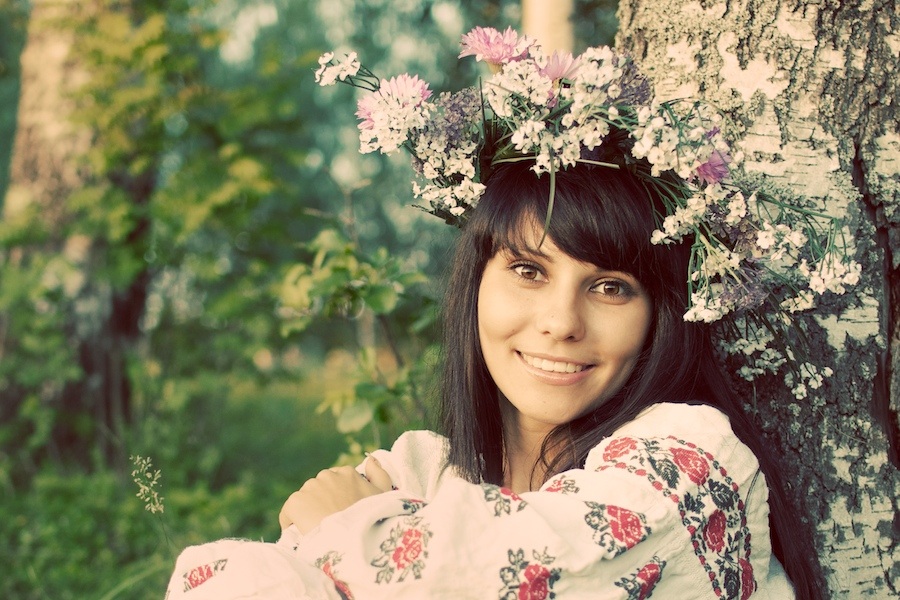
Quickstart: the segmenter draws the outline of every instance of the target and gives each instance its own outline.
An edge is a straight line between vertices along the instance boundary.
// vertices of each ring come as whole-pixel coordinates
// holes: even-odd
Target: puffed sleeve
[[[400,489],[368,498],[324,520],[294,548],[300,560],[321,567],[345,598],[486,598],[541,600],[547,598],[638,599],[654,593],[661,598],[792,598],[789,585],[778,570],[769,571],[770,551],[766,484],[752,453],[734,436],[726,417],[712,407],[662,403],[651,408],[593,449],[584,468],[555,475],[540,490],[519,495],[495,485],[470,483],[437,466],[415,474],[409,452],[421,459],[440,451],[439,437],[405,437],[389,452],[377,456]]]

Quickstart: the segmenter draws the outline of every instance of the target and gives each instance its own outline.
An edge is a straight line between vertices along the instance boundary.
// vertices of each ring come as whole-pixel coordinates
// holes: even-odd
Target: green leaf
[[[389,313],[395,309],[399,300],[399,295],[392,286],[371,286],[364,295],[364,302],[377,314],[384,314]]]
[[[374,411],[369,403],[365,401],[357,401],[342,410],[337,420],[337,428],[340,433],[351,433],[360,431],[372,421],[374,415]]]

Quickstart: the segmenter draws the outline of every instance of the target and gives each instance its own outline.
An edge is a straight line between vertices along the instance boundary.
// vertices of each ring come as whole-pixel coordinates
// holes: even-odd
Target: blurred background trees
[[[439,89],[457,89],[478,77],[475,63],[456,61],[459,36],[475,25],[518,26],[520,5],[513,1],[379,0],[0,1],[0,490],[0,598],[159,598],[176,554],[184,545],[230,535],[275,540],[279,505],[306,478],[337,461],[353,461],[365,448],[388,445],[402,429],[429,424],[434,369],[439,359],[434,309],[453,231],[410,207],[407,161],[358,155],[353,96],[348,89],[315,87],[316,58],[325,51],[356,49],[378,73],[415,72]],[[612,1],[577,1],[580,47],[610,42],[615,29]],[[160,471],[164,513],[146,513],[131,474],[134,455],[149,457]]]

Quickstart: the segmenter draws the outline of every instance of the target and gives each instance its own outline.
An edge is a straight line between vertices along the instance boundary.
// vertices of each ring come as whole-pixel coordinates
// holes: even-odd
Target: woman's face
[[[506,425],[534,432],[548,432],[555,427],[570,421],[599,405],[621,388],[631,374],[649,331],[652,315],[651,301],[637,280],[627,273],[603,270],[590,263],[579,262],[561,251],[548,237],[538,250],[528,250],[519,255],[503,249],[488,261],[480,284],[478,302],[478,323],[480,342],[486,365],[502,396],[509,400],[503,414],[515,420]],[[539,226],[526,240],[530,248],[537,248],[542,234]]]

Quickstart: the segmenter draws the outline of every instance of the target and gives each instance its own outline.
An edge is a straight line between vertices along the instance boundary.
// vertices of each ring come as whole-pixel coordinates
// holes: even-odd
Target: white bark
[[[73,111],[73,103],[67,94],[84,79],[84,74],[71,64],[69,56],[72,38],[48,27],[47,20],[60,17],[60,8],[48,2],[35,2],[32,7],[28,30],[27,42],[20,57],[22,78],[18,115],[11,167],[11,181],[6,200],[6,215],[10,216],[33,202],[38,202],[47,213],[49,223],[61,216],[59,198],[80,186],[82,179],[72,158],[84,153],[89,146],[90,137],[87,128],[76,129],[66,117]]]
[[[900,67],[900,22],[896,0],[819,1],[747,0],[736,1],[620,0],[618,47],[634,55],[663,98],[701,97],[719,106],[733,117],[732,131],[741,141],[749,168],[767,173],[797,191],[813,198],[831,214],[848,217],[849,231],[855,238],[865,277],[853,294],[820,311],[818,340],[825,360],[832,360],[835,374],[821,396],[799,404],[775,385],[757,389],[763,415],[786,450],[785,477],[794,484],[794,494],[805,503],[818,532],[818,550],[834,598],[884,598],[895,595],[900,587],[900,546],[897,530],[900,483],[896,462],[897,413],[900,406],[900,271],[900,107],[896,104]]]
[[[538,40],[544,50],[549,53],[556,51],[572,51],[574,42],[574,29],[571,21],[574,4],[574,0],[522,0],[522,32]]]

